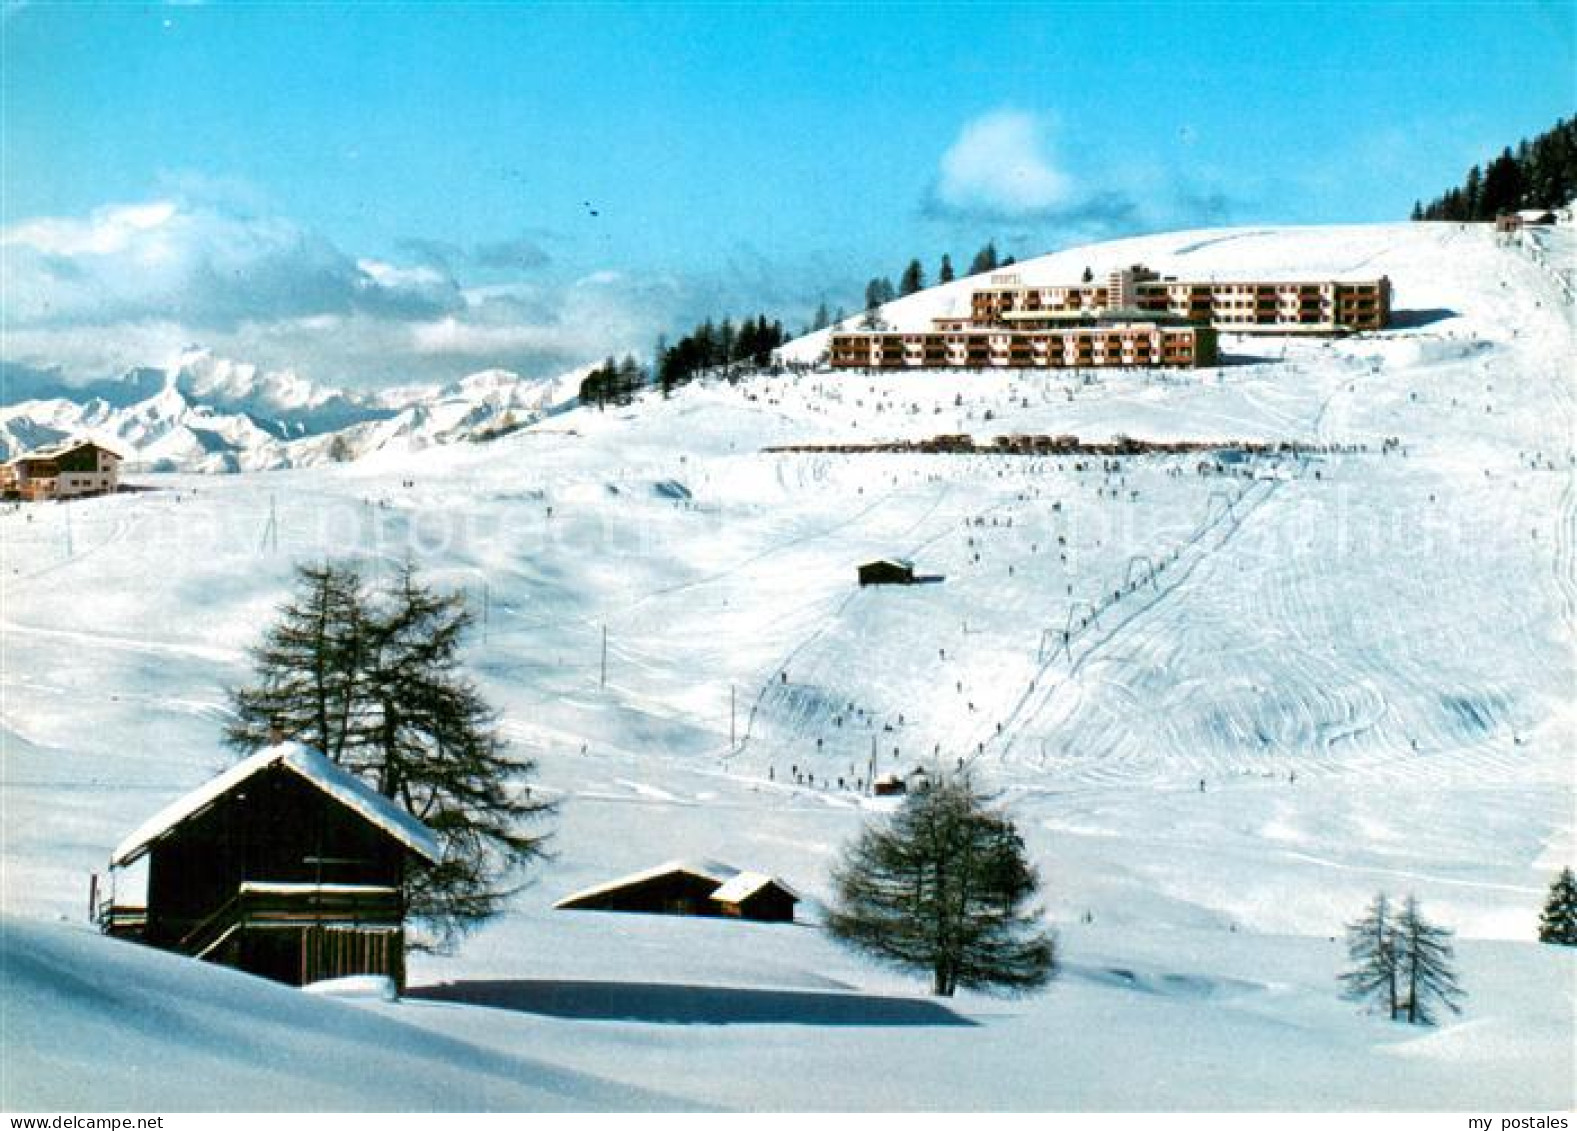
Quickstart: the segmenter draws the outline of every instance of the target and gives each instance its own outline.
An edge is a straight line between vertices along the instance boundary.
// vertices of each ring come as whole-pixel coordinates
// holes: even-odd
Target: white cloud
[[[480,325],[452,316],[411,326],[411,338],[415,351],[423,355],[466,357],[515,354],[554,346],[561,336],[557,328],[528,325]]]
[[[369,258],[357,259],[357,268],[377,285],[390,288],[443,286],[451,284],[451,280],[443,273],[434,267],[421,265],[405,267]]]
[[[10,229],[0,231],[0,246],[31,249],[47,254],[63,256],[90,255],[108,255],[123,251],[137,239],[155,241],[157,230],[168,224],[178,208],[173,202],[161,201],[148,204],[112,205],[96,209],[84,220],[65,218],[45,218],[24,222]]]
[[[941,159],[936,195],[940,204],[959,211],[995,213],[1008,216],[1050,211],[1068,205],[1074,193],[1073,181],[1058,168],[1049,145],[1050,124],[1045,116],[1003,108],[986,114],[968,123]]]
[[[601,271],[557,285],[542,276],[543,256],[519,238],[490,247],[486,286],[467,290],[441,257],[412,255],[414,262],[348,254],[325,237],[286,218],[174,196],[169,199],[105,206],[83,216],[33,218],[0,230],[0,287],[6,295],[7,330],[2,360],[62,371],[68,379],[88,380],[136,366],[164,367],[193,344],[271,368],[290,368],[326,384],[377,385],[421,380],[450,380],[482,368],[508,368],[527,373],[557,373],[614,352],[645,351],[660,332],[679,323],[695,296],[680,282]]]
[[[408,239],[376,254],[353,253],[255,200],[227,192],[199,194],[173,190],[150,202],[108,205],[82,215],[35,218],[0,229],[0,290],[6,295],[6,328],[0,360],[60,372],[69,381],[84,382],[140,366],[167,367],[193,345],[270,369],[290,369],[321,384],[372,386],[451,380],[483,369],[504,368],[530,375],[554,375],[613,354],[647,354],[660,334],[679,335],[708,316],[803,318],[846,264],[843,256],[774,260],[742,244],[705,272],[671,273],[618,269],[605,263],[584,264],[577,275],[536,248],[533,231],[490,244],[460,245],[436,239]]]
[[[563,287],[524,283],[479,287],[465,292],[466,312],[411,325],[410,338],[414,351],[428,357],[449,357],[472,364],[505,364],[495,359],[529,357],[552,358],[562,365],[597,360],[610,353],[645,352],[659,332],[680,322],[694,298],[680,281],[666,278],[638,279],[613,270],[598,270]]]
[[[429,317],[460,305],[455,282],[428,269],[401,269],[369,261],[359,265],[326,239],[283,218],[243,216],[220,208],[157,201],[102,207],[83,218],[46,218],[25,221],[0,231],[5,254],[0,269],[12,328],[109,326],[167,320],[200,331],[230,330],[244,323],[327,314],[362,312],[391,317]]]
[[[1073,145],[1071,131],[1049,114],[1006,108],[991,111],[967,123],[940,158],[938,173],[920,200],[920,217],[947,225],[960,234],[989,230],[1021,257],[1049,249],[1150,231],[1230,223],[1252,204],[1253,188],[1238,177],[1228,182],[1193,153],[1194,130],[1183,124],[1171,151],[1113,155],[1094,144]],[[1059,137],[1078,158],[1076,166],[1063,161],[1052,142]]]

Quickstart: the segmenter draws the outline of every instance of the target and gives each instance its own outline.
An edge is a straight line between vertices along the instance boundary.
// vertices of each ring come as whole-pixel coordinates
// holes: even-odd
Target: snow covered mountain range
[[[165,369],[141,368],[84,385],[65,382],[57,374],[13,365],[0,366],[0,456],[6,457],[66,438],[88,434],[121,449],[133,469],[151,471],[226,472],[278,469],[344,461],[384,449],[415,450],[452,441],[485,439],[535,421],[572,403],[579,373],[546,379],[521,377],[503,370],[482,371],[447,385],[406,386],[372,392],[325,388],[288,371],[267,371],[192,348]]]

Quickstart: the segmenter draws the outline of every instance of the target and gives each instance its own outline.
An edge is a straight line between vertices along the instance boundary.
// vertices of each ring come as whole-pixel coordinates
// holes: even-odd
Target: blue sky
[[[159,364],[185,344],[332,382],[371,384],[458,376],[493,365],[543,372],[649,343],[703,315],[765,310],[797,326],[818,302],[857,306],[864,280],[920,256],[931,274],[944,250],[963,262],[987,239],[1022,257],[1078,242],[1165,228],[1268,222],[1321,223],[1402,219],[1413,201],[1453,185],[1468,166],[1577,109],[1573,3],[975,4],[218,4],[5,5],[0,191],[7,360],[92,377],[132,363]]]

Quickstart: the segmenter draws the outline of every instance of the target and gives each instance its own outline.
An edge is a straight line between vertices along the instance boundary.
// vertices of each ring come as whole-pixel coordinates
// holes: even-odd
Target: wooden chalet
[[[118,489],[121,455],[92,440],[72,440],[29,451],[0,465],[0,496],[36,501],[113,493]]]
[[[904,777],[896,773],[890,773],[876,778],[872,784],[872,792],[874,796],[901,796],[908,793],[908,783]]]
[[[760,872],[743,871],[715,861],[674,861],[577,892],[554,904],[558,910],[589,910],[736,918],[767,922],[792,922],[799,895],[783,881]]]
[[[872,795],[880,797],[903,796],[913,792],[925,792],[931,786],[931,774],[922,766],[917,766],[906,775],[895,772],[891,772],[875,778],[872,783]]]
[[[354,974],[386,974],[403,988],[405,883],[409,867],[439,863],[442,849],[429,828],[316,751],[294,742],[265,748],[158,813],[123,841],[111,856],[111,875],[146,858],[146,905],[141,907],[120,906],[113,897],[97,909],[102,930],[294,985]]]
[[[914,583],[914,564],[907,559],[893,558],[884,558],[864,563],[858,566],[857,573],[860,586],[901,584],[906,585]]]

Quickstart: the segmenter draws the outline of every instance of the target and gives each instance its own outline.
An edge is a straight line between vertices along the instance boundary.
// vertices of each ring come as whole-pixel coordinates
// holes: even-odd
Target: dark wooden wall
[[[400,888],[403,878],[403,848],[382,831],[283,767],[274,766],[255,775],[205,813],[185,823],[150,851],[147,942],[169,948],[235,896],[242,881],[382,885]]]
[[[747,920],[774,922],[793,922],[796,899],[774,884],[766,886],[737,904],[723,905],[724,913]]]
[[[720,914],[720,908],[709,898],[718,886],[717,882],[683,873],[673,873],[565,905],[578,909],[697,915],[707,916]]]

